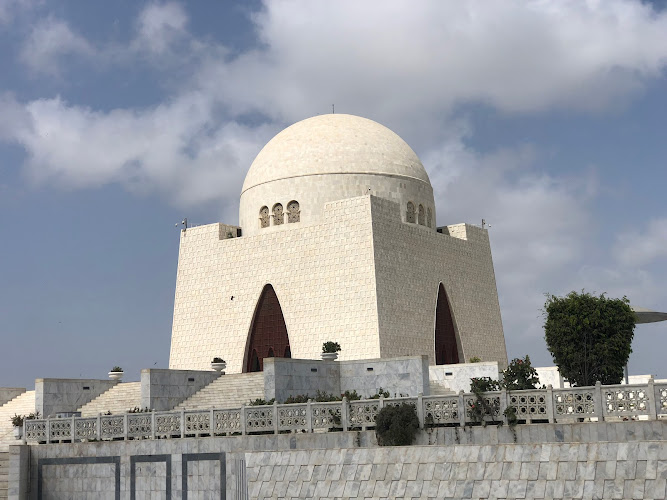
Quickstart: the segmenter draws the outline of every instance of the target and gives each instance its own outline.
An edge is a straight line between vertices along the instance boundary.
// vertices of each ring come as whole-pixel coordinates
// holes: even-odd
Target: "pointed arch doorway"
[[[251,325],[248,345],[245,358],[246,359],[245,372],[263,371],[263,360],[267,357],[281,357],[284,352],[286,357],[291,357],[291,352],[286,324],[278,298],[271,284],[267,284],[263,289],[257,304]]]
[[[455,364],[459,363],[457,336],[450,307],[449,302],[444,286],[441,282],[439,286],[436,308],[435,329],[435,349],[436,365],[449,364]]]

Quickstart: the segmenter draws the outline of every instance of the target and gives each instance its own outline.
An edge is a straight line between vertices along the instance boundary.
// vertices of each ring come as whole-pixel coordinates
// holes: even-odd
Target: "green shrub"
[[[123,372],[123,368],[122,368],[118,366],[115,366],[109,371],[114,372]]]
[[[275,398],[273,398],[269,400],[268,401],[261,398],[258,398],[253,401],[250,401],[249,406],[260,406],[271,405],[275,402]]]
[[[478,363],[482,361],[480,357],[474,356],[469,359],[469,363]]]
[[[288,397],[284,402],[284,404],[290,404],[307,403],[310,398],[307,394],[303,394],[301,395],[297,395]]]
[[[328,341],[323,343],[323,348],[322,352],[325,353],[337,353],[337,352],[341,351],[341,347],[339,343],[331,341]]]
[[[349,401],[361,400],[362,399],[360,395],[358,394],[356,390],[351,391],[347,390],[346,390],[344,394],[342,396],[346,398]]]
[[[419,422],[415,407],[411,404],[403,403],[401,405],[395,406],[386,406],[379,411],[376,418],[376,435],[379,446],[404,446],[411,445],[414,441],[417,432],[419,428]]]
[[[378,390],[378,392],[374,395],[368,398],[369,399],[378,399],[381,397],[385,398],[389,398],[390,397],[390,393],[382,388],[381,386]]]
[[[518,358],[513,359],[508,366],[503,372],[503,386],[508,390],[522,390],[535,389],[539,383],[539,377],[536,370],[532,367],[529,356],[527,354],[524,359]]]
[[[472,377],[471,380],[471,392],[477,394],[487,392],[491,392],[500,390],[501,384],[500,382],[489,377]]]

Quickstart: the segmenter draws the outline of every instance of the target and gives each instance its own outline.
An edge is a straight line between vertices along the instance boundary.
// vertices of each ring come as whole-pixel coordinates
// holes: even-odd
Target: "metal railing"
[[[432,426],[462,426],[485,422],[508,422],[504,410],[511,406],[519,422],[569,422],[591,419],[602,421],[641,418],[651,420],[667,417],[667,383],[655,384],[651,378],[647,384],[580,387],[564,389],[544,389],[490,392],[483,395],[484,403],[480,405],[476,394],[461,392],[453,395],[392,398],[329,402],[312,402],[293,404],[277,404],[262,406],[245,406],[235,409],[156,411],[87,417],[76,417],[24,420],[24,441],[43,443],[103,440],[172,438],[298,432],[324,432],[332,430],[365,430],[374,427],[377,414],[385,406],[406,403],[415,406],[421,428]]]

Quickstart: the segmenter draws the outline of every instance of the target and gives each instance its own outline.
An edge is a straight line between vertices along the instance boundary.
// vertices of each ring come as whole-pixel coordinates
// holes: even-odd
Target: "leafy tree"
[[[544,328],[547,346],[562,376],[569,380],[571,384],[578,386],[590,386],[599,381],[603,384],[619,384],[623,376],[623,368],[627,363],[630,354],[635,324],[635,316],[626,297],[619,299],[611,299],[602,294],[598,297],[585,292],[577,293],[573,291],[564,297],[548,295],[544,306],[545,320]]]
[[[534,389],[539,383],[539,377],[534,367],[532,367],[529,356],[527,354],[524,359],[516,358],[511,361],[508,366],[503,372],[503,376],[502,385],[508,390],[521,390]]]

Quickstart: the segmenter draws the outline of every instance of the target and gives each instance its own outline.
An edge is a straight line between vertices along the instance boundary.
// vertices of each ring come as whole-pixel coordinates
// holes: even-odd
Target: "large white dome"
[[[326,114],[303,120],[283,130],[267,143],[253,162],[246,176],[241,195],[240,224],[247,236],[269,228],[261,228],[260,211],[266,206],[272,214],[273,207],[279,204],[286,210],[290,202],[297,201],[300,212],[300,223],[313,223],[321,218],[323,206],[327,202],[364,195],[369,193],[399,203],[405,220],[405,205],[411,201],[417,208],[420,204],[433,213],[433,228],[435,228],[435,210],[430,180],[421,162],[410,146],[391,130],[369,119],[346,114]]]

